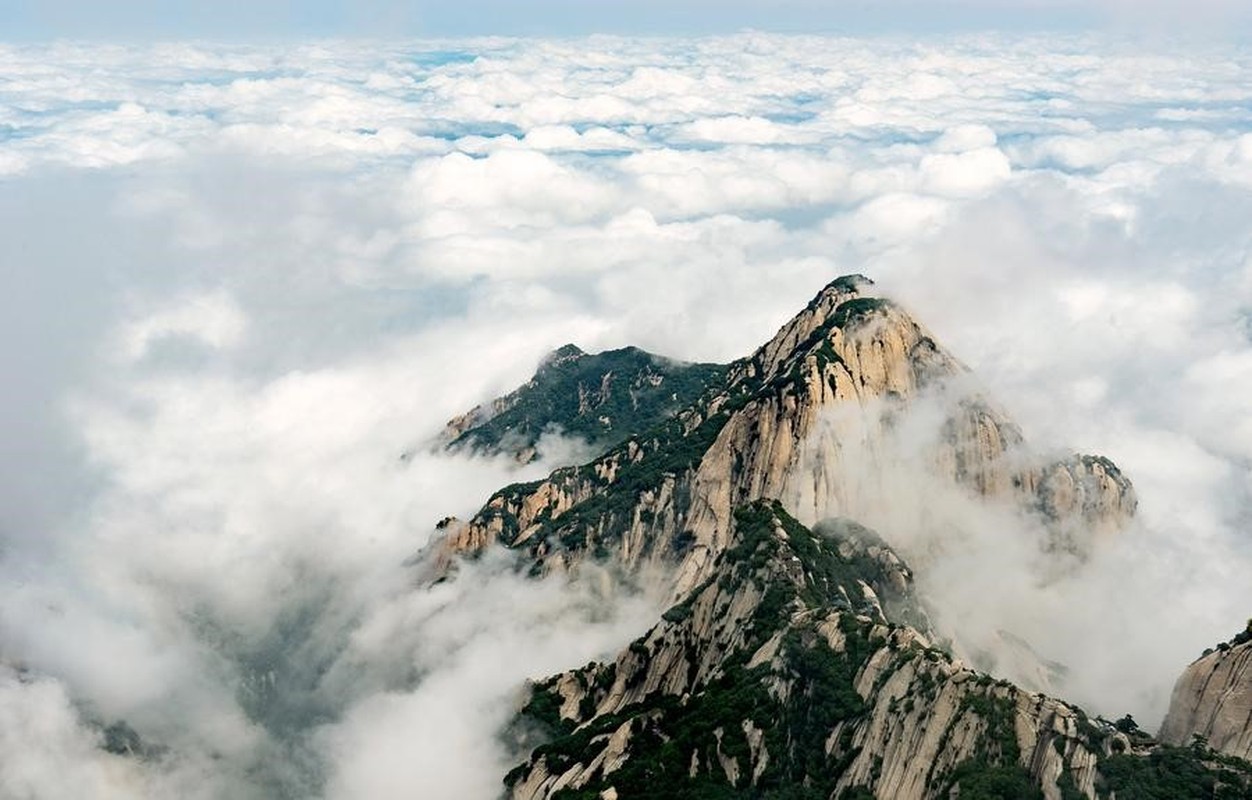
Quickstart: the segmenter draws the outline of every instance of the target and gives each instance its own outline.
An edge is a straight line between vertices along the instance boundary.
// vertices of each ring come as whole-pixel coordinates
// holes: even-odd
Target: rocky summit
[[[701,366],[699,397],[666,415],[662,404],[631,418],[633,431],[589,464],[558,470],[545,480],[504,488],[468,523],[451,525],[439,545],[443,563],[496,542],[528,552],[538,570],[564,569],[585,557],[607,558],[630,571],[652,562],[677,566],[676,595],[701,584],[728,540],[733,509],[759,498],[779,499],[797,518],[809,523],[834,516],[855,516],[866,476],[878,472],[893,425],[915,402],[938,402],[944,420],[921,457],[931,473],[978,494],[1016,504],[1048,523],[1056,546],[1082,553],[1096,536],[1115,534],[1133,514],[1137,503],[1130,481],[1106,458],[1074,455],[1051,461],[1032,456],[1017,425],[975,390],[968,370],[902,308],[869,292],[873,283],[858,275],[834,280],[757,352],[719,370]],[[476,427],[463,417],[450,423],[454,443],[495,438],[485,430],[498,416]],[[566,418],[544,413],[511,422],[513,429],[529,431],[566,426]],[[491,405],[513,408],[527,387]],[[528,387],[543,385],[545,367]]]
[[[832,281],[755,353],[728,365],[681,365],[632,350],[589,356],[571,345],[555,352],[526,387],[450,423],[443,445],[509,452],[525,460],[538,432],[559,430],[586,439],[599,454],[586,464],[559,469],[544,480],[502,488],[468,521],[447,520],[423,561],[431,580],[447,579],[459,561],[498,545],[516,551],[519,567],[537,578],[565,575],[595,561],[624,583],[643,573],[668,575],[671,605],[654,627],[611,660],[550,677],[531,687],[509,732],[519,763],[503,781],[512,798],[953,798],[1252,798],[1246,713],[1249,675],[1246,641],[1205,657],[1182,680],[1160,742],[1127,718],[1115,722],[1089,717],[1081,708],[966,666],[934,627],[907,560],[857,518],[884,501],[880,476],[904,462],[919,477],[1037,521],[1040,549],[1081,560],[1105,537],[1121,535],[1137,509],[1133,485],[1110,460],[1095,455],[1038,455],[1007,415],[981,393],[968,370],[899,305],[879,295],[862,275]],[[922,412],[932,423],[926,436],[902,438]]]

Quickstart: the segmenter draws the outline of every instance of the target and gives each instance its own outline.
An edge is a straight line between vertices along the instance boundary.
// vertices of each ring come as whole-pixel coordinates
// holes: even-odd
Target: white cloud
[[[355,635],[343,678],[355,681],[359,672],[375,670],[395,657],[398,641],[413,643],[410,667],[424,676],[417,691],[367,693],[347,711],[342,721],[317,733],[320,746],[335,766],[326,793],[330,798],[421,796],[451,799],[470,796],[495,796],[513,755],[493,734],[508,723],[519,699],[521,679],[539,680],[569,665],[610,657],[623,643],[654,625],[659,609],[658,596],[615,597],[602,593],[609,576],[592,576],[571,588],[552,581],[537,584],[517,575],[470,565],[455,584],[426,593],[407,593],[390,606],[381,606]]]
[[[747,34],[714,39],[343,43],[265,47],[176,44],[142,47],[65,44],[0,47],[0,207],[21,223],[0,246],[16,285],[1,313],[16,386],[43,387],[2,421],[44,414],[40,436],[68,439],[74,477],[92,489],[69,503],[55,471],[33,483],[64,516],[32,536],[2,514],[0,657],[46,677],[3,683],[0,737],[26,738],[35,723],[51,725],[24,775],[54,797],[68,776],[123,787],[142,779],[153,796],[350,795],[494,796],[504,755],[490,742],[520,681],[610,651],[648,618],[648,598],[626,598],[608,618],[588,588],[535,585],[486,569],[436,593],[413,592],[403,564],[445,513],[470,514],[494,488],[545,468],[431,455],[420,447],[447,417],[524,382],[545,350],[571,340],[588,349],[635,344],[683,359],[728,360],[749,352],[835,274],[866,271],[910,305],[1016,415],[1039,446],[1105,452],[1139,485],[1143,526],[1101,556],[1095,579],[1067,586],[1069,599],[1028,591],[978,606],[1015,612],[1045,653],[1073,657],[1089,679],[1076,689],[1101,712],[1151,718],[1178,669],[1245,619],[1252,436],[1240,399],[1250,395],[1252,136],[1238,110],[1251,101],[1243,50],[1151,48],[1101,37],[969,37],[917,42]],[[90,718],[124,718],[172,751],[144,771],[100,753]],[[3,475],[22,474],[32,448],[10,448]],[[505,673],[485,667],[534,643]],[[1118,612],[1087,618],[1072,612],[1105,604]],[[456,761],[474,742],[482,759]]]
[[[141,770],[127,759],[104,752],[101,748],[103,733],[84,729],[62,685],[45,678],[24,679],[7,667],[0,667],[0,742],[0,793],[7,797],[65,800],[87,796],[101,800],[131,798],[146,795],[147,789]]]
[[[548,226],[581,222],[602,214],[612,201],[612,188],[541,153],[527,150],[502,150],[482,158],[473,158],[462,153],[455,153],[416,164],[410,176],[410,191],[416,209],[429,215],[421,231],[423,238],[438,239],[477,228],[480,215],[489,214],[493,227]]]
[[[227,294],[219,291],[211,294],[188,298],[127,325],[121,333],[119,349],[123,358],[129,361],[138,361],[146,356],[154,343],[172,337],[188,337],[213,348],[225,348],[237,345],[245,334],[246,321],[240,309]]]
[[[1002,152],[992,146],[955,154],[941,153],[927,155],[921,161],[919,167],[922,177],[922,187],[937,194],[961,197],[977,195],[989,191],[1008,179],[1011,172],[1009,161]]]
[[[605,127],[593,127],[581,132],[568,125],[541,125],[530,129],[521,141],[521,145],[538,150],[593,151],[633,150],[639,148],[639,143],[631,137]]]
[[[721,117],[701,118],[677,128],[678,137],[698,141],[744,144],[775,144],[783,142],[794,142],[803,137],[803,133],[795,128],[775,123],[762,117],[725,116]]]
[[[929,146],[932,151],[940,153],[962,153],[973,150],[994,147],[997,142],[997,137],[994,131],[985,125],[977,124],[967,124],[956,126],[944,131],[942,135]]]

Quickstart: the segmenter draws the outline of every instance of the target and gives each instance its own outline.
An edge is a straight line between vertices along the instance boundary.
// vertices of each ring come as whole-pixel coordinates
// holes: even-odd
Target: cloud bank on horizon
[[[507,756],[494,738],[520,681],[613,652],[654,618],[655,597],[604,598],[593,584],[559,588],[509,579],[489,564],[436,593],[414,593],[404,563],[444,514],[470,514],[494,488],[577,456],[562,441],[533,467],[428,454],[420,448],[450,416],[524,381],[545,351],[571,340],[590,350],[631,344],[689,360],[729,360],[751,351],[836,274],[865,271],[917,313],[1042,445],[1108,454],[1138,485],[1143,525],[1102,556],[1114,595],[1050,598],[1051,644],[1095,677],[1079,698],[1103,713],[1158,717],[1171,679],[1202,648],[1240,628],[1250,608],[1252,493],[1252,129],[1249,52],[1231,44],[1149,48],[1103,36],[955,36],[926,42],[749,34],[689,39],[490,40],[401,43],[318,42],[266,47],[178,43],[138,46],[68,43],[0,46],[0,206],[10,227],[0,246],[10,290],[0,300],[0,354],[11,388],[0,404],[0,794],[75,797],[92,785],[101,797],[493,797]],[[161,749],[136,760],[100,750],[105,728],[122,720]]]

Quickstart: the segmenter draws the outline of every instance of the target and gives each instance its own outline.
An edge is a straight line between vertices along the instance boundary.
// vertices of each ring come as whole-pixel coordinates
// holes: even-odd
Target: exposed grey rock
[[[1170,707],[1159,734],[1161,741],[1178,745],[1190,744],[1194,735],[1202,736],[1214,750],[1252,761],[1252,620],[1247,630],[1231,644],[1224,643],[1189,666],[1178,680],[1172,694]]]
[[[929,471],[975,494],[1014,504],[1047,520],[1063,548],[1082,554],[1094,535],[1119,530],[1135,511],[1134,489],[1109,460],[1077,456],[1050,465],[1028,457],[1018,427],[969,386],[969,372],[900,307],[885,299],[863,295],[873,284],[858,275],[834,281],[752,356],[729,366],[724,383],[714,385],[665,425],[632,437],[588,465],[555,471],[546,481],[503,489],[468,523],[450,528],[437,546],[436,569],[442,572],[457,554],[471,554],[494,542],[526,550],[542,571],[567,568],[589,554],[610,558],[628,571],[658,563],[676,566],[675,598],[699,584],[726,545],[732,509],[759,498],[778,498],[799,518],[810,522],[850,513],[853,487],[873,473],[895,419],[923,397],[943,396],[950,406],[943,436],[929,455]]]

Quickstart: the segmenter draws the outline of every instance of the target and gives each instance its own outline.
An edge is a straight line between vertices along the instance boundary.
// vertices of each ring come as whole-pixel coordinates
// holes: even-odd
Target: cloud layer
[[[1242,625],[1252,603],[1245,580],[1252,560],[1252,435],[1245,398],[1252,395],[1252,155],[1248,51],[1208,45],[1174,49],[1099,37],[965,37],[926,41],[744,35],[723,38],[325,42],[268,48],[187,43],[134,47],[69,44],[0,47],[0,206],[13,225],[0,250],[13,290],[0,299],[0,350],[14,390],[1,402],[0,581],[0,768],[8,793],[60,797],[74,786],[99,786],[99,796],[491,797],[507,755],[493,738],[521,681],[610,652],[648,624],[653,598],[615,595],[598,580],[570,587],[528,584],[491,561],[433,593],[416,592],[402,562],[425,543],[442,515],[471,513],[498,485],[535,476],[570,455],[559,446],[525,472],[507,463],[430,455],[423,446],[447,417],[525,381],[543,352],[570,340],[589,350],[632,344],[684,359],[727,360],[748,353],[837,273],[865,271],[906,304],[964,359],[1042,449],[1079,448],[1112,456],[1138,485],[1142,525],[1097,557],[1097,579],[1043,597],[1030,587],[986,586],[1032,617],[1037,647],[1090,677],[1077,698],[1108,714],[1159,715],[1170,681],[1194,654]],[[161,750],[138,760],[101,751],[105,727],[122,719]]]

